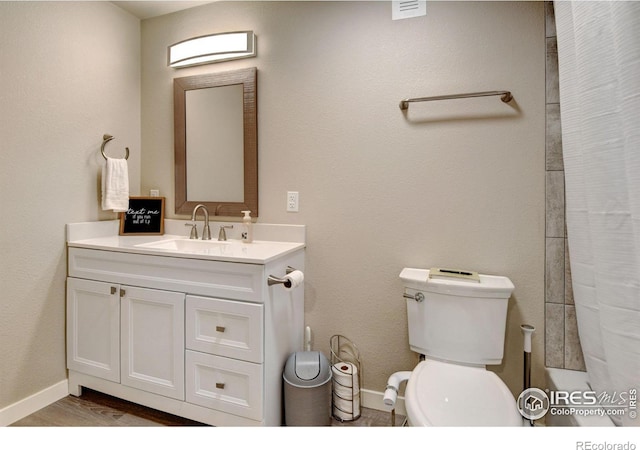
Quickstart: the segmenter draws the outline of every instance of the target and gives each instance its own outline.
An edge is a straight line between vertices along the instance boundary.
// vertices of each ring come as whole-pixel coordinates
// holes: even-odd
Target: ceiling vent
[[[397,1],[392,1],[392,20],[396,20],[422,16],[426,16],[426,1],[422,0],[401,0]]]

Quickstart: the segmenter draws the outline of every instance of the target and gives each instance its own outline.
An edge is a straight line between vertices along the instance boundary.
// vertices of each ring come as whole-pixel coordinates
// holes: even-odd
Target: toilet
[[[483,275],[472,272],[444,269],[424,269],[404,268],[400,275],[403,284],[407,307],[410,349],[421,355],[422,361],[410,372],[398,372],[390,377],[383,401],[389,406],[395,405],[399,382],[406,381],[405,402],[408,424],[412,426],[522,426],[523,420],[512,393],[496,374],[486,369],[486,365],[501,364],[503,356],[508,299],[515,287],[507,277]]]

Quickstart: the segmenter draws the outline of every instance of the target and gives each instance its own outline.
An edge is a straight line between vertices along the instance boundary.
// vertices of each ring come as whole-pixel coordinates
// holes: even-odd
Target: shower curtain
[[[579,334],[591,387],[594,391],[621,395],[635,389],[640,390],[640,2],[594,1],[555,1],[555,9],[559,64],[561,121],[565,170],[566,214],[569,252]],[[618,425],[639,426],[640,422],[636,412],[630,410],[621,416],[609,416]]]

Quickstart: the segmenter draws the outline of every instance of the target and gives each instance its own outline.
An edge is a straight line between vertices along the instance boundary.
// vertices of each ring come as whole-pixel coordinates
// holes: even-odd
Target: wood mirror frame
[[[258,217],[257,126],[257,71],[255,67],[245,69],[216,73],[184,77],[174,79],[174,118],[175,132],[174,136],[175,166],[175,214],[191,214],[196,204],[204,204],[212,216],[242,216],[241,211],[250,210],[252,217]],[[243,98],[243,126],[244,164],[244,202],[232,202],[209,199],[188,200],[187,185],[187,150],[186,95],[189,90],[203,89],[235,85],[242,84]],[[213,155],[211,164],[219,164]]]

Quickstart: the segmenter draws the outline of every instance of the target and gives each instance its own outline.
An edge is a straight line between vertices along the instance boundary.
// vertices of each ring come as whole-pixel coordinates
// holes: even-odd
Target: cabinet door
[[[69,369],[115,382],[120,382],[120,309],[119,286],[115,284],[72,278],[67,278],[67,365]]]
[[[184,400],[184,294],[173,292],[122,286],[121,317],[122,384],[150,392],[181,400]]]

